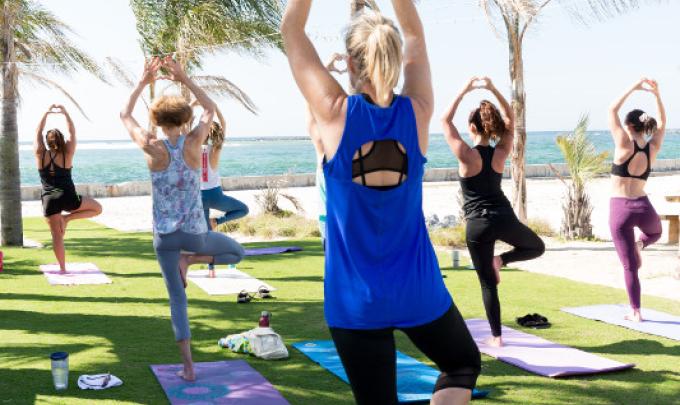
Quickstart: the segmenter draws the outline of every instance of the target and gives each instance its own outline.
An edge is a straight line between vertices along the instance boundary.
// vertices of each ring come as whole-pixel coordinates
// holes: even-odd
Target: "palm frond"
[[[216,96],[229,97],[234,99],[240,103],[248,110],[254,114],[257,114],[257,107],[250,97],[241,89],[232,82],[225,78],[220,76],[192,76],[192,79],[207,92]]]
[[[58,83],[51,79],[30,71],[20,70],[20,76],[45,87],[51,88],[56,90],[63,94],[67,99],[73,103],[83,116],[89,121],[89,118],[83,109],[73,96],[63,87]]]

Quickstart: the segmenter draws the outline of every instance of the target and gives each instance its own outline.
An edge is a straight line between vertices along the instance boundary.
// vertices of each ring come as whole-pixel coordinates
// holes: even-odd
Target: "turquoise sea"
[[[264,138],[229,138],[221,157],[220,174],[225,177],[232,176],[253,176],[278,175],[292,173],[310,173],[315,171],[315,158],[313,148],[307,137],[291,138],[262,137]],[[79,141],[78,148],[74,162],[73,176],[76,183],[100,183],[111,184],[149,179],[149,174],[141,151],[129,141]],[[564,161],[554,139],[564,132],[530,132],[527,138],[527,164],[558,163]],[[441,134],[432,134],[428,157],[427,168],[442,168],[456,166],[456,160],[449,150]],[[22,142],[20,146],[20,161],[22,185],[39,185],[39,179],[31,144]],[[659,159],[673,159],[680,158],[680,131],[667,134]],[[589,135],[598,150],[607,151],[614,150],[610,134],[606,131],[592,131]]]

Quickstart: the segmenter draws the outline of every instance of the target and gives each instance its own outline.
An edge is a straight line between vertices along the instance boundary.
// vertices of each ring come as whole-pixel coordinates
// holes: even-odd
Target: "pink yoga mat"
[[[111,280],[94,264],[90,263],[66,263],[66,273],[61,273],[58,264],[41,265],[40,269],[43,273],[51,285],[76,285],[99,284],[110,284]]]
[[[468,327],[481,352],[502,361],[516,366],[536,374],[549,377],[563,377],[577,375],[597,374],[627,369],[636,366],[631,363],[624,364],[573,348],[557,344],[536,336],[503,326],[502,333],[505,346],[500,348],[489,346],[483,342],[491,336],[490,326],[486,320],[477,319],[465,320]]]
[[[167,365],[154,365],[150,366],[166,394],[171,405],[198,404],[204,405],[211,404],[236,405],[291,405],[266,379],[243,360],[234,361],[224,361],[200,363],[195,363],[196,381],[192,383],[186,382],[175,374],[183,368],[181,364]]]

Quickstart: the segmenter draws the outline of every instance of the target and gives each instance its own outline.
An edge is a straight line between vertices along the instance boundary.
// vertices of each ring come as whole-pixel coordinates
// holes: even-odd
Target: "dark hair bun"
[[[634,109],[626,115],[625,124],[626,125],[632,126],[633,130],[638,133],[642,133],[648,135],[653,135],[656,131],[658,127],[657,121],[642,110],[638,109]]]

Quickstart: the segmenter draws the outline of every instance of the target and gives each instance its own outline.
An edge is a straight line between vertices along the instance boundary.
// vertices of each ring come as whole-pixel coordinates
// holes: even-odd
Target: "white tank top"
[[[203,145],[202,148],[201,173],[201,190],[209,190],[214,188],[221,187],[221,183],[219,174],[214,170],[212,168],[210,164],[210,152],[213,146],[207,145]]]

